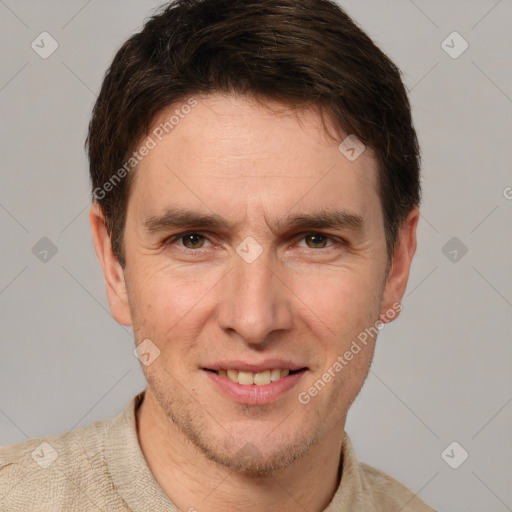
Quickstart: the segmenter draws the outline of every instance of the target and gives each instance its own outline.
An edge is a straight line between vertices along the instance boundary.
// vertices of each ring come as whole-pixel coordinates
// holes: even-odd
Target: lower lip
[[[300,371],[281,378],[277,381],[264,385],[243,385],[233,382],[228,378],[219,376],[218,374],[211,371],[203,370],[206,375],[215,386],[218,389],[236,403],[252,405],[261,405],[268,404],[275,401],[296,386],[299,381],[306,371]]]

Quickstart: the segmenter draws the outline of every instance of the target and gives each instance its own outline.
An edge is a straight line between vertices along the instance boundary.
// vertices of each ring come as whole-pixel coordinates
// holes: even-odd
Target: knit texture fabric
[[[180,512],[159,486],[148,467],[138,441],[136,425],[136,411],[145,396],[143,392],[133,397],[125,409],[115,418],[96,422],[84,428],[51,437],[34,439],[0,449],[0,512],[36,511],[87,511]],[[324,512],[434,512],[431,508],[400,483],[379,470],[358,462],[349,438],[345,433],[342,452],[343,461],[342,476],[337,492]]]

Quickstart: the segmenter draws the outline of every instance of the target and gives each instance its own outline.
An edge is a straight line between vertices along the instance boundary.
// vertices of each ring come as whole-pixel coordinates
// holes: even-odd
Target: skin
[[[360,334],[403,298],[416,245],[417,209],[412,210],[402,226],[391,266],[387,259],[384,229],[374,156],[369,147],[352,163],[338,149],[339,142],[328,136],[317,108],[294,111],[273,101],[265,105],[246,97],[216,94],[198,97],[199,104],[139,163],[128,201],[125,240],[126,267],[122,269],[113,253],[99,206],[92,206],[90,217],[96,251],[103,269],[111,311],[118,323],[133,326],[137,344],[149,338],[161,352],[151,365],[142,366],[148,385],[137,419],[140,444],[151,471],[162,489],[181,510],[211,511],[324,510],[339,486],[340,454],[347,411],[365,381],[374,352],[375,337],[306,406],[298,401],[298,393],[311,387]],[[308,368],[294,388],[267,405],[239,404],[219,392],[202,369],[208,362],[228,360],[259,361],[269,358],[291,359]],[[188,208],[207,214],[218,214],[234,225],[231,230],[195,226],[151,232],[144,227],[148,218],[161,216],[168,208]],[[275,223],[294,213],[315,213],[324,208],[348,211],[363,218],[364,228],[292,229]],[[264,251],[253,263],[246,263],[235,250],[248,235],[254,238]],[[191,239],[175,238],[188,230],[205,236]],[[155,122],[155,126],[167,118],[176,106],[171,106]],[[312,232],[326,237],[307,237]]]

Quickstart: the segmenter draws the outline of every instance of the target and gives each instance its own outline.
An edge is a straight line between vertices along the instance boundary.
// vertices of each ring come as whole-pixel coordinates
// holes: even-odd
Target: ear
[[[114,254],[112,249],[110,237],[107,230],[104,217],[101,208],[98,204],[93,204],[90,211],[90,222],[95,250],[103,271],[109,305],[112,314],[116,321],[124,325],[128,326],[132,325],[132,322],[127,293],[124,272],[117,258]]]
[[[401,310],[401,301],[405,292],[409,276],[410,269],[413,257],[416,251],[417,244],[416,233],[419,216],[419,209],[415,206],[403,223],[400,229],[385,285],[382,298],[380,316],[382,322],[387,323],[398,317]]]

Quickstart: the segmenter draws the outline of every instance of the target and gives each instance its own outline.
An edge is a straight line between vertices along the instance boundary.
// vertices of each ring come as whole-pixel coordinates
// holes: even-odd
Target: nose
[[[246,344],[255,348],[264,348],[271,340],[274,333],[291,329],[293,322],[290,298],[291,293],[285,285],[283,277],[278,275],[276,265],[271,269],[272,259],[264,253],[255,261],[248,263],[236,255],[234,257],[234,268],[228,273],[223,281],[222,299],[218,311],[218,319],[220,327],[232,336],[237,335]]]

